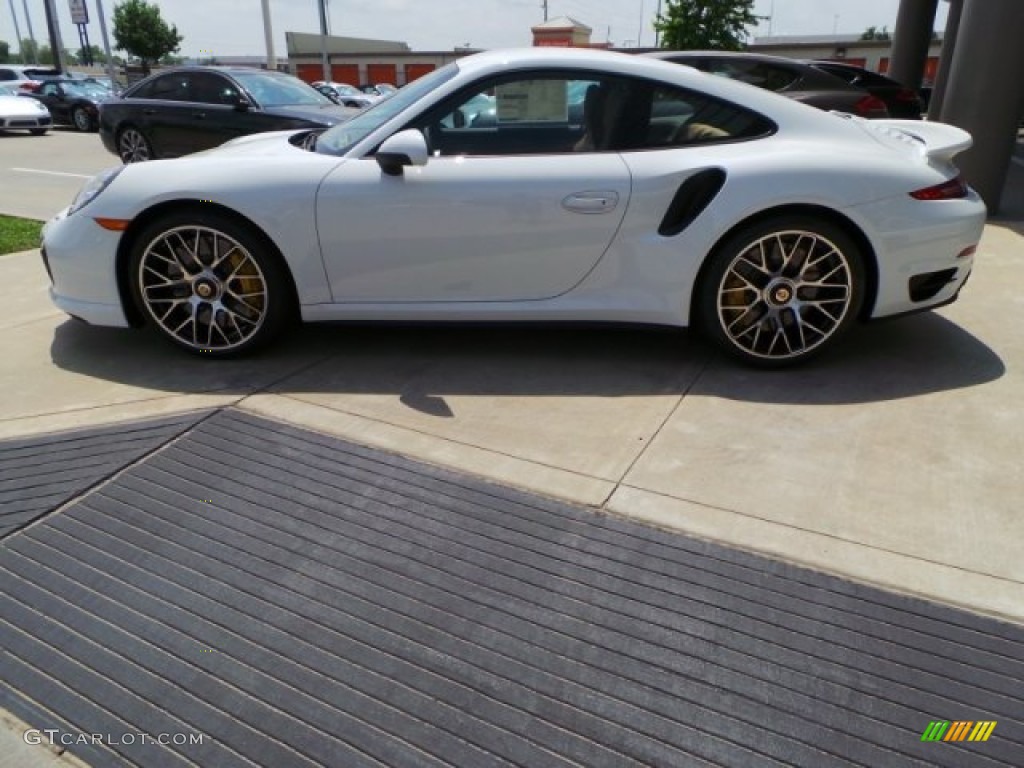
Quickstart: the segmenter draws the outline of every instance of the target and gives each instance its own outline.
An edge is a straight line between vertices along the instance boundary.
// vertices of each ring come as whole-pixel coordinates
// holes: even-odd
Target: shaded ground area
[[[111,735],[107,742],[69,748],[95,766],[438,766],[832,766],[1017,766],[1024,743],[1024,629],[493,485],[333,438],[227,410],[205,419],[162,448],[57,514],[4,540],[0,547],[0,631],[6,649],[0,704],[35,727]],[[932,720],[998,721],[986,743],[921,743],[921,734]],[[202,735],[202,743],[123,744],[123,734]]]

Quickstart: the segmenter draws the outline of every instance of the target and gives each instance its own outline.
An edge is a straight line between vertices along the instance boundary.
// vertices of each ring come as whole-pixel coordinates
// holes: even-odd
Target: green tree
[[[89,45],[88,49],[84,48],[79,49],[74,58],[77,64],[82,65],[87,65],[91,56],[91,62],[96,65],[102,65],[106,63],[106,57],[103,49],[96,45]]]
[[[159,7],[144,0],[126,0],[115,5],[113,13],[113,34],[116,48],[138,58],[144,70],[148,73],[150,63],[159,61],[163,57],[178,51],[183,38],[178,32],[176,26],[167,24],[162,18]]]
[[[19,47],[20,53],[18,57],[21,63],[26,65],[36,62],[40,62],[38,44],[29,38],[20,39]]]
[[[10,44],[5,41],[0,40],[0,63],[11,63]]]
[[[876,26],[869,26],[861,36],[859,40],[866,41],[891,41],[891,36],[886,26],[883,26],[880,31]]]
[[[676,50],[709,49],[716,50],[741,50],[746,47],[747,28],[756,24],[760,18],[753,13],[754,0],[667,0],[664,12],[658,15],[654,23],[655,29],[660,33],[661,47]]]

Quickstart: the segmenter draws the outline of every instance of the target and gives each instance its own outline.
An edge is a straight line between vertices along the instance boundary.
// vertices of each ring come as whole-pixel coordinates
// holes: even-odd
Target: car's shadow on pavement
[[[165,392],[243,394],[263,390],[286,394],[394,394],[410,408],[441,417],[449,415],[443,399],[447,394],[504,397],[618,397],[691,393],[752,402],[832,405],[884,401],[976,386],[998,379],[1006,372],[1002,360],[983,342],[938,314],[930,313],[855,328],[839,348],[803,366],[774,372],[747,368],[716,352],[695,333],[668,329],[604,327],[348,325],[337,324],[306,326],[266,352],[237,360],[207,360],[180,352],[150,332],[92,328],[70,320],[56,329],[51,349],[52,361],[62,369],[103,380]]]

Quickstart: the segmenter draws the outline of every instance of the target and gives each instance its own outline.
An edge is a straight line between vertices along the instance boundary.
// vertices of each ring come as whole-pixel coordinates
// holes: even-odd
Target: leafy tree
[[[89,64],[91,58],[91,63],[98,65],[102,65],[106,63],[106,56],[102,48],[97,45],[89,45],[88,49],[84,48],[79,49],[74,58],[79,65],[85,65]]]
[[[861,36],[859,40],[866,41],[891,41],[891,36],[886,26],[883,26],[880,31],[876,26],[869,26]]]
[[[20,54],[18,58],[22,64],[29,64],[41,61],[39,57],[40,52],[38,44],[30,38],[22,38],[19,44]]]
[[[113,34],[117,49],[126,51],[139,59],[144,71],[148,73],[150,63],[159,61],[163,57],[178,51],[183,38],[178,32],[176,26],[167,24],[162,18],[159,7],[144,0],[126,0],[115,5],[113,13]]]
[[[10,44],[5,41],[0,40],[0,63],[11,63]]]
[[[747,28],[758,23],[759,19],[753,12],[754,0],[667,0],[665,11],[656,18],[654,25],[660,34],[662,48],[678,50],[704,49],[725,50],[742,50],[746,46]]]

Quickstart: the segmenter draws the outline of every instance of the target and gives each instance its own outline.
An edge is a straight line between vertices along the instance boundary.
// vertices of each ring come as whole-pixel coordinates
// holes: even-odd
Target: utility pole
[[[318,0],[321,32],[321,51],[322,79],[326,82],[332,81],[327,49],[327,34],[328,36],[326,9],[326,0]]]
[[[62,57],[63,53],[62,40],[60,35],[59,24],[54,4],[54,0],[44,0],[48,31],[53,59],[53,68],[62,72]]]
[[[655,47],[660,49],[660,29],[655,25]],[[655,21],[659,21],[661,17],[662,4],[661,0],[658,0]]]
[[[543,18],[546,23],[548,20],[548,0],[542,0],[541,5],[543,12]]]
[[[266,52],[267,61],[266,66],[268,71],[276,71],[277,66],[274,48],[272,27],[269,0],[262,0],[262,11],[265,36]]]
[[[21,33],[15,9],[14,0],[9,0],[9,3],[15,30],[20,53],[24,64],[30,63],[25,58],[25,51],[23,50]],[[32,63],[36,63],[34,60]]]
[[[96,0],[97,18],[100,28],[103,45],[106,58],[106,70],[107,74],[110,79],[112,88],[117,89],[117,80],[115,76],[115,66],[112,55],[102,0]]]
[[[32,42],[32,64],[38,64],[38,45],[35,37],[32,23],[27,4],[27,0],[23,0],[24,13],[28,30],[29,38]],[[13,2],[12,4],[12,13],[13,11]]]

